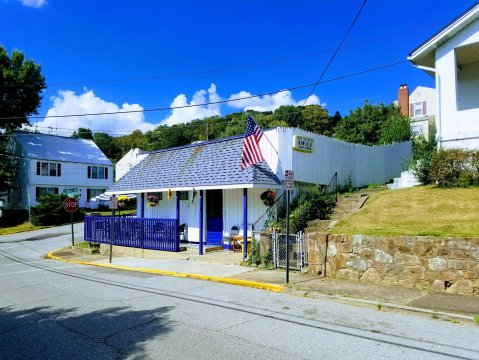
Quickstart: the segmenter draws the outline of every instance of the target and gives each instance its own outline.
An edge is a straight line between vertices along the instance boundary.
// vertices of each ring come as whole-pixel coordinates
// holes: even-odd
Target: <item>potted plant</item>
[[[154,207],[158,205],[159,200],[158,196],[154,194],[151,194],[147,196],[147,206],[150,207]]]
[[[265,190],[260,196],[260,198],[266,206],[270,207],[273,206],[275,200],[276,194],[276,192],[272,190]]]

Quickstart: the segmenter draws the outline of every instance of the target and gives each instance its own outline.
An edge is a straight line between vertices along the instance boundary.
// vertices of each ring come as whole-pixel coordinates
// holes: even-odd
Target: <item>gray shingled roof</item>
[[[268,187],[281,185],[280,181],[265,161],[242,170],[240,168],[243,138],[241,136],[169,149],[151,153],[110,188],[107,192],[130,192],[155,189],[180,188],[235,185],[250,184]]]
[[[31,159],[85,163],[99,165],[112,165],[111,161],[109,160],[92,140],[80,139],[45,134],[35,133],[16,133],[15,137],[20,144],[23,150],[24,156]]]

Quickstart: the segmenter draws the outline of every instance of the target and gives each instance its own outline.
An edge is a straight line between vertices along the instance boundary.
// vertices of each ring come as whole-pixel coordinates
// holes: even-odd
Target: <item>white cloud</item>
[[[114,103],[106,101],[96,96],[92,90],[85,89],[83,94],[78,95],[72,91],[59,91],[57,96],[52,97],[53,105],[47,112],[47,118],[42,121],[32,124],[33,130],[37,127],[40,132],[48,132],[50,127],[53,133],[58,133],[62,135],[71,135],[78,127],[90,128],[93,132],[98,131],[103,131],[118,136],[128,134],[137,129],[144,131],[152,129],[156,126],[145,121],[143,112],[136,112],[121,114],[94,116],[55,118],[48,118],[48,116],[93,113],[132,111],[144,110],[139,104],[131,104],[125,103],[120,107]]]
[[[164,125],[170,125],[189,122],[193,120],[217,115],[221,115],[220,108],[220,104],[209,104],[211,105],[189,107],[183,108],[173,109],[171,115],[161,122]],[[191,105],[196,105],[214,102],[221,101],[221,97],[216,93],[216,85],[212,83],[207,91],[205,90],[199,90],[195,92],[190,103],[185,94],[181,94],[175,97],[170,106],[173,107],[179,107]]]
[[[297,106],[305,104],[305,99],[296,101],[292,97],[291,91],[287,90],[271,95],[265,95],[261,97],[251,97],[253,95],[245,90],[230,96],[229,100],[242,99],[240,98],[250,97],[250,98],[229,102],[228,104],[232,107],[245,110],[266,111],[272,111],[284,105],[292,105]],[[305,105],[316,105],[320,104],[319,98],[313,94],[308,99]],[[323,102],[322,107],[326,106]]]
[[[47,1],[45,0],[20,0],[20,1],[24,6],[29,7],[39,8],[45,5],[47,5]]]

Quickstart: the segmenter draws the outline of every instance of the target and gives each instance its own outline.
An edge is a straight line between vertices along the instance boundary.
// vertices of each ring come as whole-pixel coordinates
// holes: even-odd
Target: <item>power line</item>
[[[364,74],[399,65],[408,62],[405,60],[384,65],[354,73],[333,78],[308,84],[296,86],[274,91],[232,99],[222,100],[197,104],[189,104],[180,106],[162,107],[138,110],[118,111],[108,112],[90,113],[76,114],[58,115],[30,116],[29,119],[63,118],[78,117],[112,115],[135,113],[155,112],[171,110],[197,107],[213,105],[234,102],[276,94],[288,91],[296,90],[310,87],[339,80]],[[0,120],[7,120],[22,119],[25,117],[2,117]]]
[[[112,79],[105,79],[78,81],[68,81],[50,82],[45,85],[50,86],[73,85],[83,85],[107,83],[115,83],[154,80],[172,78],[193,76],[209,74],[225,72],[257,67],[296,60],[305,58],[338,50],[338,48],[331,48],[329,49],[318,50],[298,55],[287,57],[263,61],[263,62],[254,63],[201,71],[195,71],[182,73],[158,75],[154,76],[141,76],[128,78]],[[356,42],[342,46],[342,49],[360,46],[379,41],[401,36],[410,33],[422,30],[422,29],[437,25],[444,23],[449,20],[443,20],[428,24],[418,27],[372,39]],[[32,84],[10,84],[6,85],[0,85],[0,88],[17,87],[32,87]]]
[[[317,86],[321,81],[340,49],[342,48],[343,44],[357,21],[361,13],[367,2],[367,0],[364,0],[361,6],[352,22],[341,40],[338,47],[335,50],[329,61],[323,70],[323,71],[318,79],[310,91],[308,95],[304,101],[303,105],[304,107],[306,103],[310,97],[313,93]]]

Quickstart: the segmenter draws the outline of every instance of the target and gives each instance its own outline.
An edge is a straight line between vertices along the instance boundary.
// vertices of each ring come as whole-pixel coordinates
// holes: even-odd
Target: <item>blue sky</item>
[[[250,94],[260,94],[312,83],[317,80],[362,3],[362,0],[313,1],[253,0],[231,1],[140,1],[112,0],[92,1],[28,0],[0,0],[0,44],[8,50],[19,49],[40,65],[49,85],[44,93],[39,115],[73,114],[161,108],[228,99]],[[325,80],[359,72],[404,60],[413,49],[475,3],[471,0],[452,1],[448,0],[398,1],[369,0],[355,26],[325,75]],[[30,120],[43,132],[52,127],[60,134],[68,135],[82,125],[97,131],[107,131],[113,135],[122,135],[138,128],[144,130],[150,129],[162,122],[172,124],[212,115],[223,115],[248,108],[270,110],[284,104],[303,104],[311,87],[259,98],[226,104],[164,111],[78,118]],[[308,103],[322,103],[332,115],[337,109],[344,115],[367,100],[373,103],[389,103],[396,99],[398,86],[405,82],[412,91],[417,85],[434,87],[434,79],[406,62],[389,68],[318,85]],[[132,81],[98,82],[104,80],[119,80],[155,77]]]

